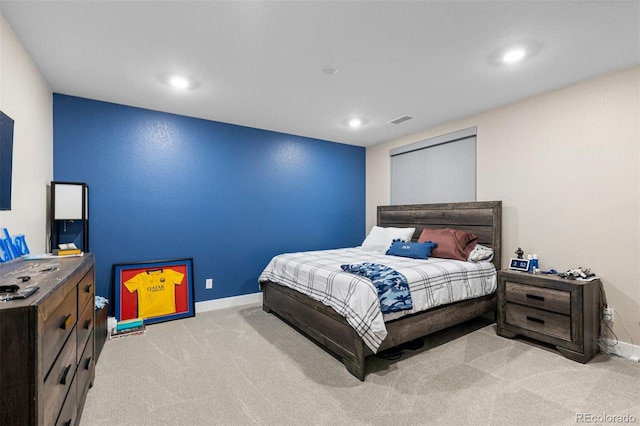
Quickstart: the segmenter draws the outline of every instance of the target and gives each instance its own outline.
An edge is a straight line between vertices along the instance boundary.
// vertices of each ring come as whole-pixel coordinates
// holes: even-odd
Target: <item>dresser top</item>
[[[21,258],[0,265],[0,285],[18,285],[21,290],[38,285],[40,289],[25,299],[16,299],[5,301],[0,301],[0,310],[10,309],[39,304],[49,294],[55,290],[74,275],[80,278],[89,271],[94,262],[94,255],[86,252],[83,256],[67,257],[59,257],[35,260],[25,260]],[[0,299],[6,294],[0,293]]]

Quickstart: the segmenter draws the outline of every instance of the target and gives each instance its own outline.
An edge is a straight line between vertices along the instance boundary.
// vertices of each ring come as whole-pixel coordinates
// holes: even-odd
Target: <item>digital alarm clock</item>
[[[509,269],[527,272],[529,271],[530,265],[531,260],[529,259],[511,258],[510,260]]]

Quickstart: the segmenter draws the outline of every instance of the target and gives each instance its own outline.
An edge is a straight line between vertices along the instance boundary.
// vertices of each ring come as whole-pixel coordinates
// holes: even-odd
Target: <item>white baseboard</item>
[[[235,307],[252,304],[262,304],[262,292],[232,297],[204,301],[195,303],[195,309],[196,313],[204,312]]]
[[[604,339],[606,346],[601,345],[600,348],[602,352],[619,356],[636,362],[640,362],[640,346],[624,342],[617,341],[610,339]]]

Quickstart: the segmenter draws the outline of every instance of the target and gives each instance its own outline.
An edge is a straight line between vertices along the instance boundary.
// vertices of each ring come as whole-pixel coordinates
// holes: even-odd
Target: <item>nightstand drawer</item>
[[[511,302],[568,315],[571,313],[571,307],[570,292],[515,283],[508,281],[505,284],[506,301]]]
[[[571,322],[569,316],[554,313],[521,305],[511,303],[507,303],[506,316],[506,322],[513,325],[536,332],[566,340],[571,342]]]

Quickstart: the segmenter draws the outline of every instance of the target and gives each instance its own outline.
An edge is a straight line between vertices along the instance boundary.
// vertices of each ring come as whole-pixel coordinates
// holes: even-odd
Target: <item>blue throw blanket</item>
[[[341,265],[342,270],[370,279],[377,289],[382,314],[412,309],[412,301],[410,292],[408,282],[405,276],[394,269],[381,264],[369,263],[363,263],[361,264],[347,264]]]

